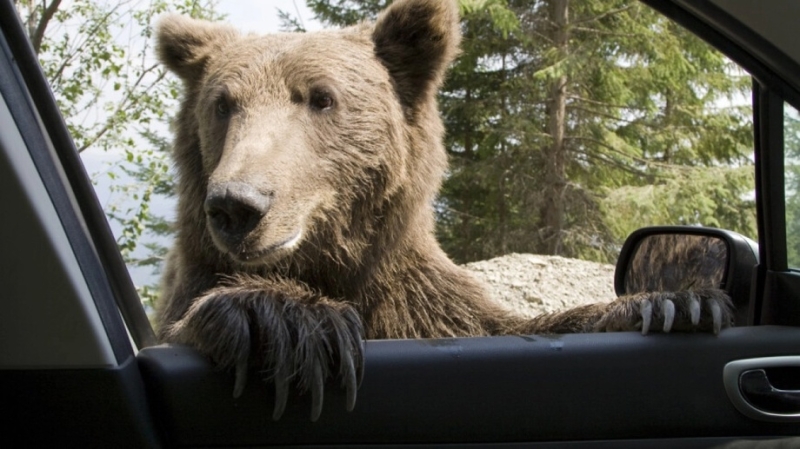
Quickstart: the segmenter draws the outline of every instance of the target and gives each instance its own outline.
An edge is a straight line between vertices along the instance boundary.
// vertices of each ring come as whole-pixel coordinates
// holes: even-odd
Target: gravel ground
[[[522,314],[533,316],[543,313],[564,310],[578,305],[599,302],[609,302],[616,298],[613,285],[614,266],[611,265],[553,256],[514,253],[488,260],[469,263],[463,266],[468,269],[487,285],[488,289],[495,298]]]

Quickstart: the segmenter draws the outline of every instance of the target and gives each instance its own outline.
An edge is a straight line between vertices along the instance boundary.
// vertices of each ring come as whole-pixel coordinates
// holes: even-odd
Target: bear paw
[[[249,367],[260,368],[269,375],[266,380],[274,382],[276,398],[272,419],[278,420],[285,410],[290,385],[296,385],[301,393],[311,391],[312,401],[311,420],[316,421],[320,416],[323,404],[324,383],[338,377],[347,396],[346,407],[349,412],[355,405],[357,389],[363,376],[363,327],[357,312],[350,305],[325,299],[303,302],[280,293],[232,286],[215,288],[195,300],[185,316],[167,329],[168,340],[190,345],[208,357],[221,369],[231,369],[235,371],[234,397],[239,397],[244,390]]]
[[[734,308],[731,299],[724,291],[717,289],[702,289],[691,291],[641,293],[622,297],[609,304],[604,314],[594,327],[594,332],[640,330],[644,336],[651,331],[672,332],[670,331],[686,332],[695,331],[719,333],[721,329],[732,326],[734,315]],[[656,327],[659,323],[663,324],[660,329]]]

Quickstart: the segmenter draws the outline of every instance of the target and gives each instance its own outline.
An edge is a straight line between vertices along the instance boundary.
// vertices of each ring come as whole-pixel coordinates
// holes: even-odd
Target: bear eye
[[[333,107],[335,103],[334,99],[333,94],[328,91],[324,90],[315,90],[311,92],[310,101],[310,106],[315,109],[321,111],[329,110]]]
[[[220,118],[227,118],[231,112],[231,108],[229,102],[227,98],[223,96],[216,101],[215,110],[216,115]]]

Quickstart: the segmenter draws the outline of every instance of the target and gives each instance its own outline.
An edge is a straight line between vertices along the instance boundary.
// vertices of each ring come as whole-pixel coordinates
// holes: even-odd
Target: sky
[[[302,25],[309,31],[321,28],[320,24],[313,20],[313,14],[305,5],[305,0],[257,0],[233,1],[229,0],[219,2],[217,10],[227,16],[226,21],[232,24],[241,30],[247,32],[265,33],[279,31],[280,24],[277,13],[279,9],[299,17]]]

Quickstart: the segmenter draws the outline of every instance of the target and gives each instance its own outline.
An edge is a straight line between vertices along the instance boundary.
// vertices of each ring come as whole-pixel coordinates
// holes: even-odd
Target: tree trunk
[[[566,104],[568,77],[564,73],[552,79],[547,110],[547,131],[551,138],[550,146],[545,148],[544,153],[545,164],[543,192],[543,206],[541,214],[541,236],[540,251],[544,254],[556,255],[561,253],[565,216],[566,167],[567,157],[565,148]],[[550,17],[552,25],[552,40],[557,52],[559,61],[566,57],[568,52],[568,0],[550,0]]]
[[[506,199],[506,177],[508,170],[500,170],[497,196],[498,212],[498,221],[499,243],[494,255],[502,255],[508,253],[508,244],[507,240],[508,226],[508,213]],[[504,129],[507,126],[508,106],[506,87],[507,71],[506,62],[507,56],[504,52],[502,56],[501,112],[501,122]],[[508,157],[506,141],[507,137],[503,132],[500,145],[500,156],[497,161],[501,163],[501,167],[506,167]]]

